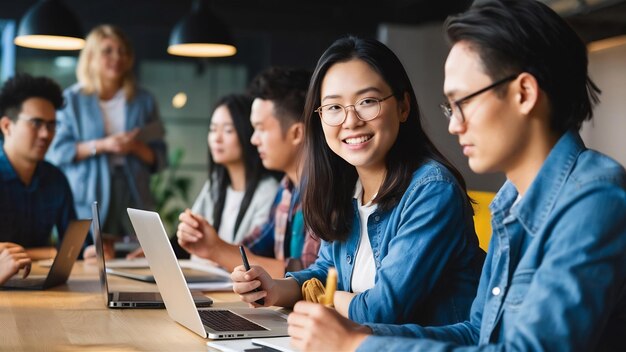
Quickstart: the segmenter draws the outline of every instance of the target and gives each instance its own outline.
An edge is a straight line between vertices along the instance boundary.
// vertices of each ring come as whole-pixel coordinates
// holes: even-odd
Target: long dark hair
[[[258,153],[254,146],[250,143],[250,139],[253,133],[253,128],[249,120],[253,98],[246,95],[234,94],[223,96],[216,104],[214,111],[221,106],[225,106],[231,115],[232,121],[238,137],[245,169],[245,193],[237,217],[233,233],[233,239],[249,206],[255,191],[261,179],[266,175],[267,171],[263,166]],[[226,191],[231,182],[227,169],[222,165],[215,163],[209,149],[208,158],[208,173],[211,184],[211,197],[214,201],[213,216],[213,225],[216,230],[219,230],[226,196]]]
[[[352,203],[354,187],[358,177],[356,168],[337,155],[327,146],[318,114],[314,111],[321,102],[320,91],[322,82],[329,68],[335,64],[355,59],[362,60],[378,73],[391,88],[394,96],[399,100],[403,100],[406,94],[410,99],[410,112],[406,122],[401,124],[397,138],[386,157],[387,174],[373,202],[383,211],[388,210],[397,204],[402,197],[412,178],[412,174],[426,159],[433,159],[447,167],[454,175],[465,191],[465,183],[460,173],[438,150],[422,129],[416,97],[407,74],[398,58],[388,47],[376,40],[349,36],[335,41],[323,54],[319,60],[311,80],[305,104],[305,155],[303,177],[305,183],[303,199],[303,210],[306,225],[317,235],[327,241],[347,239],[354,218]]]

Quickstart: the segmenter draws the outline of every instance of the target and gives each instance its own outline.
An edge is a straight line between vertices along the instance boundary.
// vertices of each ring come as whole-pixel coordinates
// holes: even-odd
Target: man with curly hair
[[[0,242],[13,243],[25,248],[29,257],[34,260],[53,257],[56,251],[52,245],[51,234],[55,226],[58,234],[59,244],[70,221],[76,218],[71,190],[65,177],[59,169],[43,159],[54,136],[57,125],[56,112],[64,103],[60,87],[51,79],[44,77],[35,77],[25,74],[18,74],[6,82],[0,91],[0,127],[3,137],[0,144]]]

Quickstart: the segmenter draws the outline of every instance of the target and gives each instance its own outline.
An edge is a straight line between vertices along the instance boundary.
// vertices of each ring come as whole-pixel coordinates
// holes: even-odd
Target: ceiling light
[[[589,52],[595,52],[604,50],[612,48],[623,45],[626,45],[626,35],[620,35],[622,36],[617,36],[591,42],[587,46]]]
[[[172,106],[177,109],[183,108],[186,104],[187,100],[187,95],[183,92],[179,92],[173,97],[172,102]]]
[[[211,12],[206,1],[196,0],[193,5],[192,11],[178,22],[171,32],[169,45],[167,52],[172,55],[196,57],[222,57],[235,55],[237,51],[232,40],[228,29],[224,23]]]
[[[42,0],[30,8],[22,18],[20,22],[14,43],[19,46],[38,49],[57,50],[77,50],[82,49],[85,43],[82,30],[78,20],[74,14],[59,0]]]

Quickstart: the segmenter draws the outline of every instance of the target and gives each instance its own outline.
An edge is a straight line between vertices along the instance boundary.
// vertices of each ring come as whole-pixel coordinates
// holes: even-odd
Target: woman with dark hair
[[[305,107],[305,144],[306,154],[303,178],[305,182],[303,204],[305,222],[323,241],[318,260],[306,270],[287,274],[288,278],[274,281],[259,266],[247,271],[239,266],[232,275],[235,292],[241,293],[243,301],[251,302],[265,296],[265,305],[291,306],[303,297],[301,287],[305,281],[314,278],[324,281],[331,266],[338,270],[338,287],[333,300],[338,312],[357,322],[398,323],[414,322],[427,325],[437,325],[457,322],[467,318],[475,294],[484,256],[474,231],[471,204],[461,175],[436,148],[422,129],[417,101],[409,79],[400,61],[390,49],[376,40],[348,37],[335,41],[320,58],[310,84]],[[260,286],[260,292],[248,292]]]
[[[212,115],[208,137],[209,154],[208,159],[208,178],[192,207],[192,211],[205,217],[216,230],[220,238],[229,243],[238,243],[257,226],[265,222],[269,214],[273,198],[277,192],[278,183],[263,166],[256,148],[249,142],[254,131],[249,119],[253,99],[245,95],[233,94],[221,98],[217,103]]]

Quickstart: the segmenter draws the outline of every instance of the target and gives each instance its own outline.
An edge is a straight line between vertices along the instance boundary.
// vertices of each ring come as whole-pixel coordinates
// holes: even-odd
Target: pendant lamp
[[[83,37],[84,34],[77,18],[60,0],[42,0],[30,8],[22,18],[20,22],[14,43],[19,46],[31,48],[53,50],[78,50],[83,48],[85,44]]]
[[[224,23],[211,12],[206,1],[196,0],[193,5],[192,11],[180,20],[174,27],[170,36],[169,46],[167,52],[172,55],[195,57],[222,57],[235,55],[237,51],[232,40],[228,29]]]

